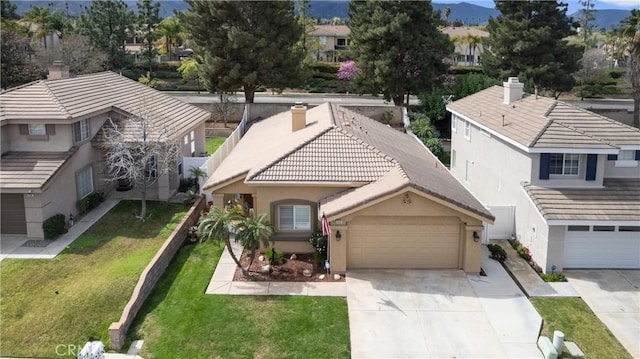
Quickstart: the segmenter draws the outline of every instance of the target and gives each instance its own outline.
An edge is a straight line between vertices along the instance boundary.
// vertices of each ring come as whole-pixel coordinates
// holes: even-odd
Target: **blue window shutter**
[[[595,181],[596,177],[597,163],[597,155],[595,154],[588,154],[587,158],[586,177],[586,181]]]
[[[541,153],[540,156],[540,164],[539,179],[544,180],[548,180],[549,178],[550,157],[550,153]]]
[[[617,160],[618,155],[616,154],[610,154],[607,156],[607,160],[613,160],[613,161]],[[638,154],[638,151],[636,151],[636,158]]]
[[[636,150],[635,153],[635,159],[636,161],[640,161],[640,150]]]

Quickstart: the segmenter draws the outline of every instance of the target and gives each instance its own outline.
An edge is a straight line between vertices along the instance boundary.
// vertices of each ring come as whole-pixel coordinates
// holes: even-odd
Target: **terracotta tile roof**
[[[560,101],[544,97],[525,94],[522,99],[515,101],[508,105],[503,103],[503,87],[494,86],[454,102],[448,105],[447,109],[514,141],[527,148],[613,148],[627,144],[631,145],[640,143],[640,130],[623,124],[619,122]]]
[[[463,36],[469,34],[486,38],[490,36],[489,32],[481,30],[477,28],[467,26],[457,27],[452,27],[448,26],[441,29],[441,32],[450,36],[450,37],[457,36]]]
[[[43,80],[10,89],[0,94],[0,122],[25,123],[36,120],[68,123],[116,108],[131,115],[139,115],[144,111],[152,111],[160,125],[182,130],[207,120],[211,113],[186,103],[148,87],[142,84],[112,72],[102,72],[77,77],[54,80]]]
[[[539,211],[546,220],[581,220],[604,221],[640,221],[640,179],[605,179],[603,188],[562,188],[558,189],[533,186],[526,182],[522,184],[525,190],[535,204]]]
[[[400,186],[410,186],[472,212],[483,218],[493,220],[492,216],[484,206],[454,178],[446,168],[420,143],[410,136],[362,115],[336,105],[324,104],[306,111],[307,123],[306,128],[291,132],[291,111],[273,116],[253,125],[228,156],[208,179],[202,189],[212,191],[244,176],[246,183],[283,182],[308,183],[341,183],[350,182],[352,186],[364,186],[322,201],[323,211],[330,215],[346,210],[359,203],[369,201],[373,197],[392,193]]]
[[[350,34],[350,30],[348,26],[344,25],[316,25],[312,33],[313,36],[327,36],[342,37],[346,37]]]
[[[74,153],[75,149],[65,152],[8,152],[2,155],[0,159],[0,189],[38,189],[43,187],[46,183],[62,166]]]

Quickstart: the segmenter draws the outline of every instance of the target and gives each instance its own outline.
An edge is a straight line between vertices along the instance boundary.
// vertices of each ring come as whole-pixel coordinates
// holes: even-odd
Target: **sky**
[[[636,9],[640,9],[640,0],[595,0],[594,9],[622,9],[627,10]],[[465,2],[474,4],[485,7],[493,8],[494,4],[493,0],[433,0],[434,3],[456,3]],[[581,7],[579,0],[563,0],[569,5],[568,14],[571,14],[579,10]]]

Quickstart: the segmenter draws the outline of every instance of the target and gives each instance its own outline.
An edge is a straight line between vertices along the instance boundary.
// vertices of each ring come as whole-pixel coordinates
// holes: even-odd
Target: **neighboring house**
[[[332,272],[342,273],[351,268],[459,268],[471,273],[479,273],[481,260],[481,236],[484,222],[494,222],[491,213],[415,138],[369,118],[337,105],[327,103],[308,110],[301,105],[253,124],[221,164],[214,170],[202,190],[213,195],[214,206],[223,206],[230,201],[254,208],[257,213],[267,213],[275,228],[274,247],[288,253],[313,252],[309,239],[313,232],[321,230],[321,217],[325,214],[331,226],[329,253]]]
[[[481,30],[477,28],[466,26],[461,27],[445,27],[440,31],[448,36],[455,45],[453,65],[478,66],[482,65],[481,56],[484,51],[484,40],[489,38],[490,34],[486,31]]]
[[[1,234],[14,234],[43,239],[42,221],[56,214],[77,214],[77,201],[93,192],[109,193],[117,185],[105,180],[102,148],[95,138],[108,118],[121,121],[146,111],[154,111],[153,117],[157,123],[167,125],[172,137],[180,140],[183,156],[191,156],[205,151],[205,135],[204,122],[211,116],[208,112],[173,98],[113,72],[105,72],[69,78],[68,66],[56,64],[50,68],[49,79],[34,82],[3,92],[0,96],[1,150],[0,168]],[[179,186],[179,177],[182,167],[180,157],[174,174],[160,177],[148,193],[150,199],[167,200]],[[136,197],[136,189],[127,193],[127,197]]]
[[[446,107],[452,114],[452,137],[451,170],[496,216],[495,226],[489,226],[489,238],[508,238],[513,236],[530,249],[534,260],[546,271],[568,268],[640,268],[640,130],[557,100],[523,93],[523,84],[516,78],[509,78],[504,87],[494,86],[452,103]]]
[[[322,46],[322,47],[316,50],[315,60],[320,61],[325,61],[336,62],[345,60],[344,53],[349,50],[349,38],[350,30],[348,26],[344,25],[316,25],[314,30],[311,35],[317,38]]]

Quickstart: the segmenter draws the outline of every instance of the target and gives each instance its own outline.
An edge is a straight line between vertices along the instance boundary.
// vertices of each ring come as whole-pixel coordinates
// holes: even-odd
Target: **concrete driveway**
[[[640,358],[640,270],[565,270],[569,282],[596,315],[608,328],[634,358]]]
[[[352,358],[541,358],[536,343],[542,320],[531,304],[497,262],[490,260],[483,267],[489,276],[469,276],[459,270],[365,270],[349,271],[347,275],[347,290]]]

